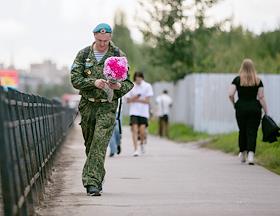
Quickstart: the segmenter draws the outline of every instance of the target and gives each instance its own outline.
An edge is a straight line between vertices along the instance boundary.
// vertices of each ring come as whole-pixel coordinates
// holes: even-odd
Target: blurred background
[[[131,75],[136,70],[142,70],[147,81],[153,83],[157,94],[164,88],[168,88],[174,97],[180,93],[183,98],[187,89],[178,90],[180,82],[184,79],[192,80],[189,75],[231,75],[224,78],[218,77],[216,81],[212,81],[214,86],[224,82],[221,88],[225,90],[238,70],[242,61],[246,57],[253,58],[259,73],[263,74],[276,75],[266,80],[278,80],[280,71],[280,2],[276,0],[181,0],[82,0],[12,0],[8,1],[0,0],[1,5],[0,22],[0,79],[2,85],[10,86],[22,91],[61,100],[73,100],[75,105],[79,98],[71,94],[78,94],[71,86],[69,77],[71,65],[78,51],[92,43],[93,39],[92,29],[100,22],[106,22],[113,26],[113,42],[126,52],[131,66]],[[171,118],[176,121],[184,118],[183,122],[194,126],[193,120],[186,116],[174,116],[178,111],[175,106]],[[225,105],[221,105],[222,109],[231,108],[225,97],[221,95]],[[275,108],[280,106],[278,101],[272,113],[277,113],[276,119],[280,122],[279,112]],[[228,112],[225,116],[232,122],[233,112]],[[225,127],[227,132],[237,127],[231,124]],[[272,91],[279,90],[279,84],[275,84]],[[218,89],[208,90],[204,93],[214,92]],[[160,86],[158,82],[167,82]],[[198,126],[199,130],[208,130]],[[215,129],[212,133],[221,131]],[[197,107],[188,109],[198,110]],[[210,96],[215,98],[216,93]],[[275,100],[275,94],[271,100]]]
[[[70,80],[70,69],[78,51],[93,43],[94,39],[92,31],[96,25],[102,22],[109,23],[113,28],[113,42],[126,53],[129,61],[131,77],[137,71],[143,71],[146,81],[153,85],[154,97],[151,102],[151,117],[148,130],[150,134],[158,135],[158,110],[154,99],[166,89],[173,100],[170,116],[169,139],[174,141],[185,142],[206,140],[207,147],[221,150],[225,152],[238,154],[238,129],[235,118],[235,111],[228,98],[228,87],[237,74],[244,58],[252,58],[263,82],[269,114],[280,126],[280,0],[111,0],[0,0],[0,85],[6,88],[0,88],[0,160],[1,167],[0,190],[0,215],[2,215],[2,199],[5,204],[5,215],[28,215],[29,207],[39,203],[40,194],[45,192],[44,187],[51,172],[58,169],[52,169],[55,149],[61,144],[78,113],[77,108],[80,98],[77,90],[73,89]],[[263,203],[276,212],[277,198],[271,195],[278,180],[271,175],[254,175],[248,180],[244,172],[251,175],[249,171],[235,171],[229,166],[227,173],[231,172],[246,180],[243,189],[231,191],[226,190],[218,203],[212,199],[201,207],[223,205],[230,211],[238,205],[238,210],[242,211],[254,204],[252,209],[260,214],[266,210]],[[280,140],[270,145],[262,141],[261,128],[258,135],[257,163],[280,175]],[[157,165],[162,157],[162,173],[172,177],[177,186],[179,182],[173,176],[184,155],[177,153],[176,158],[176,169],[165,169],[165,165],[174,163],[175,154],[163,153],[161,146],[160,151],[145,161],[150,173],[150,159],[155,159]],[[80,147],[68,148],[60,164],[65,168],[74,161],[81,161],[75,154],[81,150],[80,140],[72,134],[72,143],[77,143]],[[215,190],[215,194],[220,196],[207,174],[206,179],[210,185],[197,184],[203,191],[194,197],[191,189],[191,204],[200,204],[208,199],[199,200],[205,193],[211,196],[211,190]],[[209,167],[217,167],[199,160],[197,171],[208,173]],[[67,202],[64,206],[69,206],[68,197],[76,196],[70,183],[71,193],[56,200]],[[219,174],[223,177],[218,179],[229,186],[233,183],[225,181],[223,169],[218,169],[211,175]],[[128,106],[124,102],[123,113],[123,123],[128,125]],[[6,91],[7,87],[26,93],[42,96],[52,100],[19,93],[12,90]],[[124,180],[134,180],[139,187],[138,169],[136,178],[120,178]],[[197,161],[189,157],[192,162],[183,164],[191,168]],[[168,181],[172,189],[172,194],[184,200],[186,198],[173,192],[173,185]],[[114,207],[128,207],[131,212],[131,205],[114,205]],[[218,157],[212,162],[223,164]],[[267,185],[272,189],[262,194]],[[124,163],[132,167],[133,163],[127,163],[125,156]],[[168,197],[164,188],[164,202]],[[185,189],[185,178],[180,177]],[[227,188],[218,182],[218,188]],[[149,197],[156,198],[149,190]],[[186,200],[177,202],[182,206]],[[199,172],[190,172],[200,177]],[[82,207],[78,202],[73,207]],[[143,190],[139,197],[143,200]],[[150,211],[151,203],[146,208]],[[162,139],[158,144],[164,144]],[[171,147],[164,150],[169,152]],[[233,182],[238,178],[232,177]],[[118,201],[123,202],[122,196]],[[149,184],[153,184],[149,177]],[[229,208],[230,203],[235,205]]]

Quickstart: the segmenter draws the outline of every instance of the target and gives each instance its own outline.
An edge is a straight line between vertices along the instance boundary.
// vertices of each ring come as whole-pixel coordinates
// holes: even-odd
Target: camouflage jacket
[[[80,95],[85,98],[106,99],[107,97],[106,93],[102,90],[95,87],[94,83],[95,83],[96,79],[106,79],[103,73],[103,69],[105,60],[109,57],[114,55],[116,47],[112,42],[110,42],[108,51],[104,56],[98,63],[95,57],[92,46],[90,46],[90,50],[88,56],[85,56],[85,52],[88,47],[83,49],[79,51],[75,59],[71,69],[71,80],[73,87],[80,90]],[[125,79],[127,80],[122,81],[120,90],[114,90],[114,96],[113,101],[123,96],[133,88],[133,83],[129,79]],[[120,49],[120,56],[126,56]]]

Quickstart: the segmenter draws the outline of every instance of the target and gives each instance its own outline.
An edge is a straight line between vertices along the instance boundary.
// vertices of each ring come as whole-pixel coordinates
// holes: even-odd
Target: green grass
[[[207,133],[195,132],[190,126],[184,125],[186,124],[175,123],[171,123],[169,126],[169,139],[174,141],[181,142],[187,142],[201,140],[205,139],[210,138],[210,135],[206,134]],[[148,132],[153,135],[158,135],[158,123],[157,119],[150,119],[149,122]],[[123,125],[129,125],[129,116],[124,116],[123,119]]]
[[[184,124],[178,123],[171,123],[169,126],[169,139],[174,141],[181,142],[187,142],[201,140],[206,139],[210,137],[208,134],[199,132],[195,132],[191,127]],[[153,119],[149,121],[149,125],[148,129],[149,133],[154,135],[158,135],[158,121],[155,119]]]
[[[273,143],[274,144],[266,143],[262,142],[262,136],[261,129],[258,134],[257,142],[256,155],[256,163],[267,168],[268,169],[278,174],[280,174],[280,141]],[[236,132],[234,133],[226,134],[222,135],[218,135],[213,141],[206,145],[206,147],[213,149],[217,149],[227,153],[232,153],[237,155],[239,153],[238,144],[238,133]]]
[[[239,153],[237,142],[238,144],[238,134],[236,131],[235,133],[231,133],[227,134],[218,135],[213,139],[214,140],[205,146],[211,149],[217,149],[221,150],[226,153],[231,153],[238,154],[238,151]]]
[[[123,116],[122,120],[122,124],[126,126],[129,126],[129,118],[130,120],[129,116]]]

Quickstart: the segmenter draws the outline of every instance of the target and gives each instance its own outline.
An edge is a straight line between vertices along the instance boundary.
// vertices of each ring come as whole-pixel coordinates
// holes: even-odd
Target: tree
[[[194,67],[194,30],[197,28],[205,28],[205,10],[219,1],[217,0],[197,0],[190,4],[186,3],[190,1],[180,0],[140,0],[139,3],[141,7],[146,13],[147,20],[141,19],[141,24],[139,27],[143,35],[145,41],[150,47],[149,51],[150,55],[150,64],[154,66],[164,68],[164,71],[161,71],[162,74],[168,74],[168,79],[175,81],[182,78],[187,74],[192,72]],[[197,25],[193,26],[191,23],[191,15],[186,15],[186,11],[191,11],[195,10],[195,18]]]
[[[124,12],[120,10],[117,10],[114,17],[113,39],[113,42],[125,52],[129,61],[130,65],[134,65],[136,64],[137,52],[134,41],[132,40],[129,28],[127,26],[126,20],[126,16]]]

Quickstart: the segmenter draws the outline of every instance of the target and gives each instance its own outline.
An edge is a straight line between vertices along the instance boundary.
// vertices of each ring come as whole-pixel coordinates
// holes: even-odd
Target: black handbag
[[[279,127],[274,121],[271,117],[265,114],[262,119],[262,123],[263,141],[266,142],[272,143],[278,140],[276,138],[280,136],[280,129]]]

